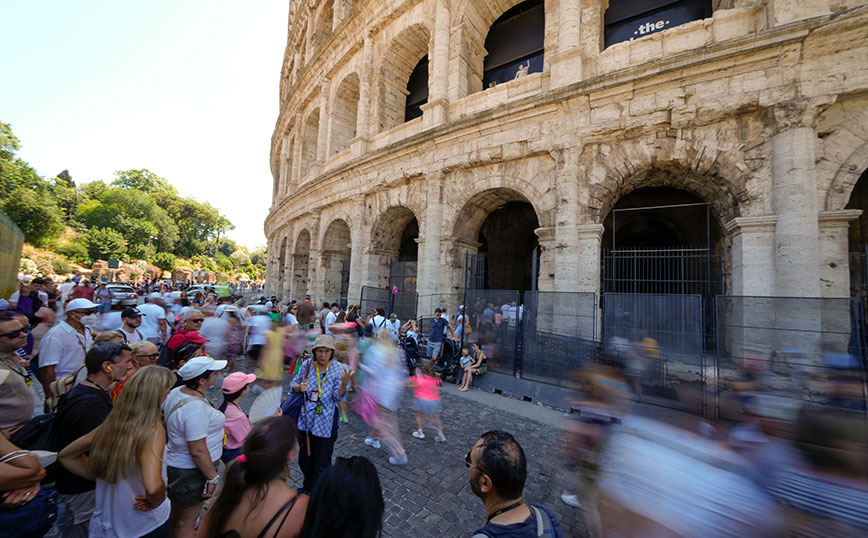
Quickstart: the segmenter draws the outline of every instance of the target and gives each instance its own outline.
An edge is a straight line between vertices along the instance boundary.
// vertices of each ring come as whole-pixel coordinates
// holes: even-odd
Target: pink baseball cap
[[[232,394],[240,391],[247,385],[254,382],[256,379],[256,374],[247,374],[240,372],[236,372],[227,376],[223,381],[222,390],[224,394]]]

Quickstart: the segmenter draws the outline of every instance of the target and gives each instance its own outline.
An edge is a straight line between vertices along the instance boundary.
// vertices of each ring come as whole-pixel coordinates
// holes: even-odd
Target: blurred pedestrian
[[[400,437],[397,414],[407,374],[404,372],[402,363],[398,356],[398,352],[385,335],[374,338],[364,355],[360,367],[365,375],[362,385],[366,392],[373,400],[376,405],[376,414],[374,418],[373,429],[364,442],[369,446],[379,448],[382,442],[390,455],[388,461],[394,465],[404,465],[409,462]]]
[[[424,426],[429,423],[438,432],[434,442],[446,442],[440,417],[442,410],[440,389],[442,382],[436,375],[430,364],[426,361],[422,366],[420,371],[410,378],[410,382],[414,390],[414,400],[413,409],[415,414],[417,429],[412,434],[415,439],[425,439]]]

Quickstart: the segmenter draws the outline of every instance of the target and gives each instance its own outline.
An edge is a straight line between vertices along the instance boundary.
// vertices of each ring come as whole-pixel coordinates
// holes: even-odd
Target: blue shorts
[[[414,397],[413,410],[430,415],[437,415],[441,413],[442,406],[441,405],[441,400],[425,400]]]

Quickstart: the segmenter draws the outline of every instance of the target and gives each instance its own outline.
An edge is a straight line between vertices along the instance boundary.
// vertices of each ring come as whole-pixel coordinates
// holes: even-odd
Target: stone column
[[[321,83],[319,113],[319,125],[317,141],[317,146],[316,161],[311,167],[313,173],[310,177],[315,177],[319,175],[328,154],[329,136],[330,105],[329,96],[329,81],[326,79]]]
[[[300,52],[296,51],[294,55],[294,59],[293,64],[292,71],[290,75],[290,86],[293,88],[297,80],[299,74],[303,68],[302,61],[302,57]]]
[[[824,211],[819,213],[820,280],[822,297],[827,297],[850,298],[849,236],[849,222],[858,219],[863,210],[841,210],[839,211]]]
[[[313,47],[313,42],[314,26],[315,22],[313,9],[309,9],[308,11],[306,32],[305,37],[305,66],[309,63],[313,53],[312,49]]]
[[[320,226],[321,213],[317,212],[312,219],[311,232],[311,241],[308,265],[308,278],[307,293],[311,295],[315,305],[319,302],[323,302],[324,286],[324,281],[320,269],[320,261],[322,253],[322,242]]]
[[[450,28],[451,24],[451,11],[450,0],[437,0],[436,6],[432,61],[429,73],[429,98],[427,103],[421,107],[423,111],[423,128],[428,128],[444,123],[446,119],[446,102],[448,85],[449,47],[451,36]]]
[[[726,224],[725,231],[731,240],[732,268],[731,287],[727,294],[738,296],[773,296],[776,290],[775,277],[775,232],[778,216],[737,217]]]
[[[585,79],[595,76],[597,72],[596,66],[597,58],[603,48],[604,16],[608,3],[597,0],[580,0],[580,42],[582,62],[582,69],[581,76]]]
[[[356,200],[353,205],[351,216],[351,247],[350,274],[348,294],[348,299],[350,304],[360,304],[362,280],[365,238],[367,226],[365,222],[365,201],[363,196],[359,196]]]
[[[439,170],[426,175],[426,200],[421,237],[417,270],[417,291],[419,295],[419,302],[418,311],[425,315],[434,308],[431,305],[431,296],[440,292],[440,275],[443,270],[441,259],[442,213],[444,173]]]
[[[535,234],[537,235],[540,252],[537,285],[537,290],[545,292],[551,291],[555,291],[555,260],[556,244],[555,240],[556,232],[555,228],[551,227],[542,227],[534,230]]]
[[[776,261],[775,266],[776,296],[819,297],[819,265],[817,191],[815,170],[814,131],[807,127],[796,127],[779,133],[772,138],[773,205],[778,218],[775,230],[776,242]]]
[[[353,157],[362,155],[366,150],[371,134],[372,95],[374,95],[372,89],[373,79],[371,75],[373,60],[373,51],[372,36],[367,35],[364,40],[362,65],[360,69],[360,96],[357,111],[357,135],[350,142]]]
[[[333,0],[333,8],[332,31],[333,31],[337,28],[344,17],[343,8],[343,0]]]
[[[278,287],[284,297],[290,297],[291,288],[293,279],[293,263],[294,239],[293,226],[291,225],[287,227],[285,232],[287,239],[287,247],[286,252],[282,261],[284,265],[284,270],[282,280],[279,282]],[[278,239],[278,244],[283,241]],[[280,253],[278,252],[277,256],[279,257]]]
[[[302,121],[303,121],[301,113],[297,114],[295,119],[296,133],[294,139],[292,151],[293,151],[292,168],[290,179],[291,190],[294,191],[294,188],[301,178],[300,176],[301,172],[302,138],[303,126]]]
[[[558,46],[556,54],[551,58],[551,88],[562,86],[582,79],[582,65],[580,32],[581,16],[581,0],[558,0]]]
[[[558,284],[558,290],[565,289],[572,291],[593,293],[596,295],[595,304],[598,305],[601,300],[601,246],[604,229],[604,224],[582,224],[576,226],[577,238],[577,253],[576,262],[577,270],[572,284],[567,289]],[[601,332],[600,310],[597,306],[594,316],[581,316],[580,335],[585,336],[595,336]],[[567,281],[563,280],[563,285],[567,286]]]

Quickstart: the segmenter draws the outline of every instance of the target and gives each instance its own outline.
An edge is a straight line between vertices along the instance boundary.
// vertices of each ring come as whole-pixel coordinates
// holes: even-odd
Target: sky
[[[144,2],[83,0],[0,0],[0,41],[4,53],[0,57],[0,120],[11,125],[22,146],[17,155],[48,179],[66,168],[78,184],[100,179],[110,183],[116,170],[145,168],[167,179],[182,194],[216,206],[235,226],[228,237],[251,249],[266,243],[262,225],[271,204],[272,179],[269,162],[270,139],[279,111],[279,78],[287,35],[289,0],[149,0]]]

